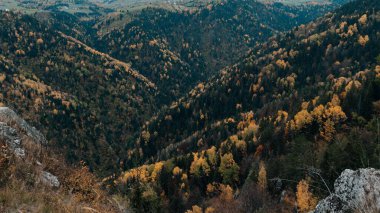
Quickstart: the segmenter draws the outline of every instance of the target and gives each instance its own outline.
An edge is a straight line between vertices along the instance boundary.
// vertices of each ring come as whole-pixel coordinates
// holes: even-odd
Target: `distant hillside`
[[[351,1],[354,1],[352,0],[257,0],[260,2],[268,4],[267,3],[273,4],[271,3],[280,3],[290,5],[332,5],[330,4],[342,5]]]
[[[132,66],[158,85],[160,89],[160,101],[168,103],[181,96],[200,81],[207,79],[217,71],[226,66],[234,63],[248,51],[250,47],[265,40],[276,33],[288,30],[300,24],[306,23],[322,15],[335,6],[305,6],[291,7],[280,4],[264,5],[255,1],[244,1],[230,0],[208,5],[198,10],[180,11],[175,11],[153,8],[145,9],[133,17],[129,23],[102,36],[99,41],[95,42],[103,52],[107,52],[118,59],[132,62]],[[100,30],[105,27],[104,23],[97,26]],[[121,14],[119,19],[123,19]]]

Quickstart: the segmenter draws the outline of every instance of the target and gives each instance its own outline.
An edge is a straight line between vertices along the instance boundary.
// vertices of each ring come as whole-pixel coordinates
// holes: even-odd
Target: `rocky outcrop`
[[[29,125],[26,121],[19,117],[14,111],[7,107],[0,107],[0,122],[4,123],[9,126],[12,127],[21,129],[25,134],[32,138],[35,142],[43,144],[47,144],[47,141],[43,135],[37,130],[33,127]]]
[[[354,211],[363,212],[380,212],[380,170],[377,170],[370,168],[366,169],[360,169],[355,171],[347,169],[348,170],[343,171],[339,178],[335,181],[334,186],[334,193],[329,196],[323,200],[319,202],[316,208],[315,213],[324,213],[328,212],[337,213],[356,212]]]
[[[25,157],[25,150],[22,143],[22,136],[26,135],[33,140],[33,142],[46,145],[47,141],[43,135],[37,130],[29,125],[26,121],[21,118],[12,110],[6,107],[0,107],[0,139],[4,141],[7,145],[10,150],[17,156],[22,158]],[[50,173],[45,171],[41,171],[39,175],[41,182],[48,186],[59,188],[60,184],[58,178],[54,175]],[[38,160],[36,164],[42,167],[42,165]]]
[[[20,157],[24,157],[25,155],[25,151],[21,146],[21,139],[16,129],[13,128],[9,126],[5,123],[4,122],[0,122],[0,139],[4,140],[8,146],[16,155]]]
[[[22,134],[19,131],[33,139],[34,142],[42,144],[46,144],[46,140],[44,136],[37,130],[29,125],[26,121],[21,118],[12,110],[6,107],[0,107],[0,139],[4,140],[8,146],[13,152],[16,156],[21,157],[25,157],[25,151],[22,146],[22,142],[20,134]]]
[[[2,139],[13,149],[20,146],[21,140],[17,132],[17,130],[7,125],[6,123],[0,122],[0,138]]]

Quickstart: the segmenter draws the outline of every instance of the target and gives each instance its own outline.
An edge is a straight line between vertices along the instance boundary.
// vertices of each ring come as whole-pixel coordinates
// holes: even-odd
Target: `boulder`
[[[334,184],[334,193],[319,202],[316,208],[315,213],[324,213],[326,212],[337,213],[356,212],[354,211],[363,212],[380,212],[380,171],[372,168],[368,168],[366,169],[360,169],[355,171],[347,169],[341,174]]]
[[[58,177],[48,172],[44,171],[42,171],[41,175],[40,179],[41,178],[42,183],[43,183],[49,186],[58,188],[60,185],[60,181],[59,183]]]

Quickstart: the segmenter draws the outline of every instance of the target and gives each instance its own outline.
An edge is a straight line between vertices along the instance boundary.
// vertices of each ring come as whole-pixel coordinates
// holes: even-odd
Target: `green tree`
[[[219,170],[220,173],[223,178],[223,183],[228,184],[232,184],[238,181],[239,179],[239,167],[234,160],[233,157],[232,153],[227,153],[222,156],[220,165]]]

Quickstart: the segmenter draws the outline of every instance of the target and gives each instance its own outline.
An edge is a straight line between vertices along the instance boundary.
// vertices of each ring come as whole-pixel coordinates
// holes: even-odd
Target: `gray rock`
[[[58,188],[60,185],[60,183],[57,176],[55,176],[52,174],[48,172],[44,171],[42,171],[41,175],[40,179],[41,178],[42,183],[43,183],[49,186]]]
[[[7,125],[6,123],[0,122],[0,138],[6,142],[12,149],[14,149],[19,146],[21,141],[19,136],[16,130],[13,128]]]
[[[7,125],[6,123],[0,122],[0,139],[4,140],[12,151],[17,155],[15,156],[24,157],[25,155],[25,151],[21,146],[21,140],[17,130]]]
[[[316,208],[315,213],[324,213],[328,212],[335,213],[343,213],[350,212],[350,207],[341,199],[336,195],[334,193],[323,200],[319,202]]]
[[[17,148],[14,150],[14,154],[17,156],[21,157],[21,158],[25,157],[25,150],[22,148]]]
[[[29,125],[26,121],[22,119],[12,110],[6,107],[0,107],[0,139],[4,140],[7,144],[10,150],[12,150],[15,155],[21,157],[25,157],[25,150],[22,146],[21,135],[26,135],[30,137],[35,143],[46,144],[47,142],[44,136],[37,130]],[[44,184],[49,186],[58,188],[60,185],[60,183],[57,176],[45,171],[40,172],[40,181]],[[37,159],[37,165],[42,166],[42,165]]]
[[[315,213],[323,213],[327,212],[336,213],[342,213],[355,211],[362,212],[380,212],[380,170],[376,170],[372,168],[366,169],[360,169],[355,171],[347,169],[343,171],[339,178],[335,181],[334,186],[334,190],[335,192],[323,200],[319,202],[316,208]]]
[[[0,107],[0,122],[6,123],[9,127],[15,125],[23,131],[36,142],[38,143],[45,144],[47,143],[47,141],[43,135],[37,130],[33,127],[29,125],[26,121],[21,118],[12,110],[7,107]]]

